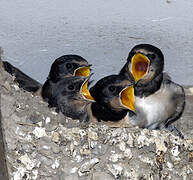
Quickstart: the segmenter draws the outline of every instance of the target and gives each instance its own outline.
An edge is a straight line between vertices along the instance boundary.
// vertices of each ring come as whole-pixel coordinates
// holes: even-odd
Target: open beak
[[[88,89],[88,82],[89,78],[85,80],[81,87],[80,92],[82,94],[83,98],[90,101],[95,102],[94,98],[92,97]]]
[[[90,73],[90,66],[92,65],[89,65],[85,66],[79,67],[75,70],[74,75],[75,76],[81,76],[88,77]]]
[[[127,109],[128,109],[134,112],[136,111],[134,101],[134,89],[133,85],[131,85],[125,88],[121,91],[119,96],[120,98],[121,105]]]
[[[135,54],[132,58],[131,64],[131,68],[130,71],[131,71],[133,76],[135,80],[135,82],[136,82],[141,79],[144,75],[146,75],[149,69],[150,61],[146,56],[140,53]]]

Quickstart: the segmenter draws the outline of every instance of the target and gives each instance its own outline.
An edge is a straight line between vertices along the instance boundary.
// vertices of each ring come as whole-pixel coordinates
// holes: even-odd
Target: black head
[[[105,77],[100,80],[91,88],[90,92],[97,104],[103,107],[108,108],[111,110],[116,111],[128,110],[135,111],[134,102],[134,91],[133,87],[134,81],[132,77],[127,77],[119,75],[111,75],[106,77]]]
[[[164,66],[164,57],[160,49],[152,45],[148,44],[141,44],[137,45],[131,50],[127,59],[128,63],[124,66],[127,67],[132,74],[136,82],[146,83],[157,77],[160,73],[162,73]]]
[[[72,77],[67,77],[57,82],[54,87],[52,96],[49,100],[49,102],[48,102],[50,107],[56,107],[58,111],[60,111],[65,115],[74,119],[79,119],[81,118],[81,114],[85,114],[86,112],[85,108],[84,107],[90,103],[92,103],[94,100],[87,88],[87,86],[89,78],[87,77],[78,76],[74,76]]]
[[[80,56],[76,55],[65,55],[56,59],[52,65],[51,68],[48,78],[49,79],[50,79],[54,82],[55,82],[64,77],[77,76],[88,76],[90,72],[89,66],[90,68],[90,66],[86,60]]]

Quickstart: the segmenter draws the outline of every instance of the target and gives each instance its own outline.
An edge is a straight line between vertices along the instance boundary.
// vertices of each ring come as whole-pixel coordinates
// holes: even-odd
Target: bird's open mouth
[[[74,73],[75,76],[81,76],[88,77],[90,73],[90,66],[92,65],[87,65],[89,66],[85,66],[77,68]]]
[[[120,101],[123,107],[124,107],[134,112],[135,112],[134,96],[134,88],[132,84],[131,86],[129,86],[123,89],[120,93],[119,98],[120,96]]]
[[[144,55],[140,53],[135,54],[132,58],[131,67],[131,71],[135,80],[135,82],[136,82],[142,78],[143,76],[147,74],[149,68],[150,62],[150,60]]]
[[[84,99],[94,102],[95,101],[93,97],[91,95],[88,89],[88,80],[90,79],[86,79],[82,85],[80,91]]]

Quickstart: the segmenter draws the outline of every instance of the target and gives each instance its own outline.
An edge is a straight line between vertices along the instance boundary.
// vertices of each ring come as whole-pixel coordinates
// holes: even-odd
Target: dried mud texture
[[[37,180],[112,180],[116,179],[125,180],[130,179],[134,180],[173,179],[184,179],[191,180],[193,176],[193,125],[192,120],[193,114],[192,110],[193,98],[191,88],[186,89],[187,97],[187,103],[184,115],[181,119],[177,121],[176,126],[184,133],[185,139],[181,139],[173,134],[166,131],[150,130],[137,128],[111,128],[102,124],[96,124],[80,125],[79,121],[65,117],[61,114],[57,114],[54,109],[48,109],[47,103],[27,92],[22,91],[14,82],[12,77],[5,72],[1,70],[0,75],[1,108],[2,114],[2,121],[6,143],[6,153],[7,163],[10,179],[17,180]]]

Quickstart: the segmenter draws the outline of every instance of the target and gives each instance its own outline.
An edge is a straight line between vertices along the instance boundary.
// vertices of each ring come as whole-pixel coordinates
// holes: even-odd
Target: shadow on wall
[[[4,141],[5,143],[4,139],[2,126],[2,122],[1,107],[1,93],[0,95],[0,163],[1,161],[0,166],[0,179],[3,180],[7,180],[9,179],[8,174],[7,166],[6,162],[5,153],[5,148],[4,143],[5,145]],[[1,56],[3,53],[3,51],[1,47],[0,48],[0,69],[2,66]]]

